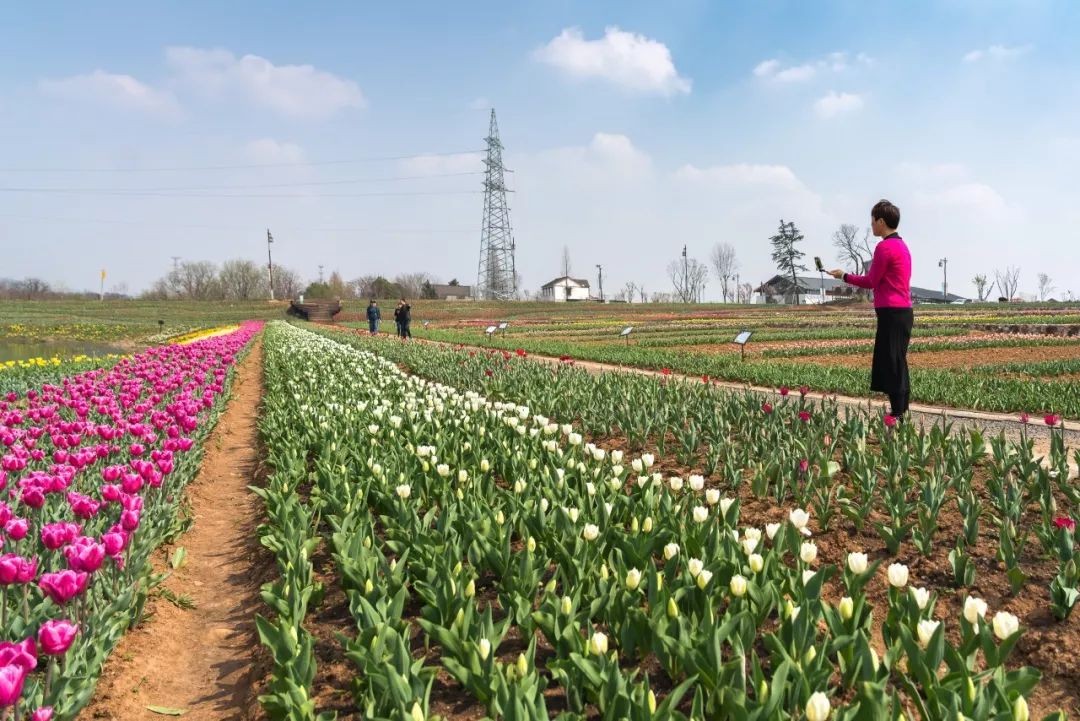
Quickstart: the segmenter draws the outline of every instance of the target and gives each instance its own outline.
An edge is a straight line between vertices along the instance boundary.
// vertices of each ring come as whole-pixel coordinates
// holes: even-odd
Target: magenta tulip
[[[44,593],[57,604],[62,606],[67,604],[71,599],[85,591],[89,578],[87,573],[68,569],[57,572],[43,574],[39,580],[39,586]]]
[[[42,707],[34,711],[29,721],[52,721],[53,717],[53,707],[49,706],[45,707]]]
[[[4,530],[11,539],[16,540],[21,540],[26,537],[29,531],[29,524],[27,520],[23,518],[13,518],[4,524]]]
[[[61,656],[65,654],[72,644],[78,631],[78,626],[67,620],[49,620],[42,624],[38,633],[38,645],[43,654],[54,656]]]
[[[21,697],[24,683],[28,672],[17,665],[0,666],[0,707],[5,708],[15,706]]]
[[[0,642],[0,666],[14,665],[28,672],[33,671],[37,665],[37,648],[34,640],[31,636],[18,643]]]

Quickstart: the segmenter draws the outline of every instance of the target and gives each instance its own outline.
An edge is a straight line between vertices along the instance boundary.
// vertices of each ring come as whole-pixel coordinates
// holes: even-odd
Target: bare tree
[[[1009,266],[1002,270],[995,270],[995,275],[996,283],[1002,295],[1007,301],[1011,301],[1016,295],[1018,287],[1020,268],[1013,266]]]
[[[296,298],[302,291],[304,287],[301,278],[297,272],[289,268],[283,266],[275,265],[274,270],[274,297],[280,299],[289,299]]]
[[[721,283],[722,301],[727,303],[729,295],[729,282],[733,280],[739,267],[734,247],[727,243],[717,243],[712,248],[710,259],[714,271]]]
[[[643,283],[637,283],[640,301],[640,302],[644,303],[648,301],[648,296],[645,287]]]
[[[651,303],[670,303],[675,300],[671,293],[655,292],[651,294]]]
[[[978,301],[981,302],[987,300],[992,293],[995,284],[989,282],[986,276],[982,274],[977,274],[972,281],[976,288]]]
[[[394,278],[394,282],[402,288],[406,296],[412,298],[419,298],[425,281],[430,282],[435,282],[429,274],[425,272],[408,273],[400,274]]]
[[[637,284],[632,281],[627,281],[624,286],[621,293],[628,303],[633,303],[637,289]]]
[[[869,245],[870,229],[866,230],[861,239],[859,237],[859,228],[852,224],[842,224],[833,234],[833,243],[838,252],[838,258],[842,264],[852,266],[856,274],[864,274],[868,269],[873,256],[873,251]]]
[[[568,246],[564,245],[561,258],[561,277],[570,277],[572,270],[571,258]]]
[[[667,269],[673,288],[673,296],[677,302],[690,303],[699,302],[707,283],[708,273],[708,266],[694,258],[675,259],[670,262]]]
[[[331,274],[327,282],[331,294],[334,298],[345,299],[354,297],[352,288],[343,279],[339,272],[335,269]]]
[[[745,303],[749,303],[752,297],[753,289],[753,285],[750,283],[743,283],[739,286],[738,291],[740,298],[738,302]]]
[[[190,300],[207,300],[219,298],[221,293],[217,275],[217,268],[213,263],[206,261],[186,261],[181,263],[166,276],[169,296]]]
[[[224,298],[234,300],[248,300],[265,297],[267,293],[266,282],[262,267],[249,260],[243,259],[236,259],[224,262],[218,276]]]
[[[1047,273],[1039,273],[1037,277],[1038,279],[1038,293],[1040,301],[1045,301],[1055,288],[1052,284],[1052,279]]]

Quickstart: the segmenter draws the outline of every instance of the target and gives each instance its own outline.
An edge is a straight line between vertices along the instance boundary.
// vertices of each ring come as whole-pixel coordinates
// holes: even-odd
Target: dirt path
[[[148,705],[186,710],[183,718],[189,721],[245,721],[256,704],[251,697],[253,649],[257,648],[253,619],[261,603],[257,593],[267,560],[257,542],[256,527],[261,517],[261,505],[246,487],[254,481],[258,463],[257,420],[262,388],[262,342],[258,342],[237,369],[230,402],[205,444],[206,451],[200,472],[188,489],[194,524],[176,543],[186,549],[187,562],[163,584],[174,593],[190,595],[197,607],[185,611],[157,596],[147,606],[152,615],[124,637],[107,663],[93,702],[78,719],[114,719],[118,721],[138,721],[168,718],[147,710]],[[155,569],[168,568],[164,549],[155,556]]]

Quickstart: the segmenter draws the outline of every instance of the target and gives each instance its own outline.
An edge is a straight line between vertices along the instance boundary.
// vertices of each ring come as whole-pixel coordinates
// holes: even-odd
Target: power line
[[[472,154],[484,152],[484,148],[460,151],[411,153],[405,155],[360,157],[349,159],[314,161],[301,161],[229,165],[186,166],[138,168],[0,168],[1,173],[124,173],[210,171],[273,168],[353,164],[402,160],[427,157],[441,157]]]
[[[198,192],[214,190],[233,190],[339,185],[381,182],[391,182],[482,175],[484,170],[434,174],[351,179],[319,181],[305,181],[259,184],[237,184],[187,187],[180,186],[138,188],[84,188],[80,187],[70,188],[19,188],[17,192],[85,192],[92,193],[105,192],[126,193],[163,192]]]
[[[17,220],[87,224],[92,223],[114,225],[148,226],[153,227],[191,229],[239,231],[249,232],[258,225],[225,225],[181,223],[93,218],[80,218],[53,216],[40,216],[0,213],[0,218],[9,218]],[[397,234],[475,234],[475,228],[461,229],[386,228],[354,227],[316,227],[306,228],[276,224],[275,227],[282,228],[298,233],[309,233],[313,232],[326,233],[343,232]]]
[[[0,189],[0,193],[83,195],[125,197],[161,197],[206,199],[219,198],[349,198],[372,197],[413,196],[470,195],[480,194],[484,191],[418,191],[314,194],[305,193],[285,194],[233,194],[190,192],[171,192],[97,189],[6,187]]]

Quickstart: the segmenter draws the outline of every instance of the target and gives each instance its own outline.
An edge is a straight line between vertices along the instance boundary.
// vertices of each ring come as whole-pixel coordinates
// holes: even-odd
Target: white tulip
[[[643,463],[646,468],[650,468],[654,465],[655,459],[655,455],[648,453],[644,453],[641,457]]]
[[[920,587],[911,589],[911,592],[919,609],[924,610],[929,602],[930,598],[930,593],[926,588]]]
[[[459,470],[458,475],[458,483],[464,483],[468,481],[468,471],[464,470]]]
[[[889,584],[896,588],[902,588],[907,585],[909,573],[907,566],[899,563],[892,563],[887,570],[887,575]]]
[[[563,615],[569,615],[572,610],[572,600],[569,596],[565,596],[561,598],[560,606],[560,610]]]
[[[408,498],[411,494],[411,486],[408,484],[402,484],[397,486],[395,490],[397,495],[401,498],[404,499]]]
[[[1030,712],[1025,698],[1021,695],[1019,695],[1013,705],[1012,715],[1013,721],[1029,721],[1030,717]]]
[[[701,560],[694,558],[690,558],[687,563],[688,571],[692,577],[696,577],[700,573],[703,568],[703,563]]]
[[[729,586],[730,590],[733,595],[737,597],[743,597],[747,591],[747,580],[742,576],[737,574],[732,577]]]
[[[816,692],[810,696],[806,706],[805,711],[808,721],[826,721],[830,713],[831,707],[828,697],[823,692]]]
[[[847,563],[849,570],[856,575],[860,575],[866,572],[868,567],[868,559],[867,554],[859,552],[853,552],[848,554]]]
[[[780,527],[781,524],[777,523],[766,523],[766,535],[769,540],[773,540]]]
[[[478,647],[479,653],[481,660],[486,660],[490,654],[491,648],[491,642],[487,638],[483,638],[478,642]]]
[[[929,644],[935,632],[940,625],[940,621],[930,620],[920,620],[917,625],[917,630],[918,642],[921,648],[925,649]]]
[[[636,590],[640,584],[641,578],[641,571],[637,569],[632,569],[628,571],[625,580],[625,585],[628,590]]]
[[[741,543],[742,549],[745,555],[751,556],[754,552],[758,543],[757,539],[751,538],[744,538]]]
[[[666,560],[670,560],[679,554],[680,547],[675,543],[669,543],[664,546],[663,553]]]
[[[593,524],[585,524],[583,531],[583,536],[586,541],[591,541],[595,540],[598,536],[599,530],[597,526]]]
[[[653,530],[653,521],[651,517],[646,517],[642,525],[642,531],[647,534]]]
[[[606,655],[608,648],[608,639],[605,633],[599,632],[595,632],[589,640],[589,652],[598,656]]]
[[[720,494],[719,490],[710,488],[705,491],[705,497],[707,504],[711,506],[716,504],[720,499]]]
[[[704,478],[699,475],[689,475],[689,484],[692,490],[696,492],[700,492],[704,487]]]
[[[641,474],[644,467],[643,463],[642,463],[641,459],[634,459],[631,463],[631,467],[635,473]]]
[[[1019,619],[1014,615],[1004,611],[999,611],[994,616],[992,622],[993,630],[996,636],[1003,641],[1009,638],[1019,630]]]
[[[572,523],[576,523],[578,519],[580,511],[577,507],[573,507],[566,510],[568,516]]]
[[[749,527],[743,530],[743,537],[746,539],[752,539],[759,542],[762,536],[762,533],[760,529],[752,527]]]
[[[802,572],[802,581],[804,586],[808,584],[812,579],[816,573],[814,570],[807,569]]]
[[[803,542],[800,548],[800,557],[803,562],[808,564],[813,563],[817,556],[817,547],[815,543],[811,542]]]
[[[708,519],[708,508],[701,506],[695,506],[692,511],[693,519],[696,523],[705,523]]]
[[[789,513],[789,520],[795,527],[801,531],[806,527],[809,520],[809,515],[804,509],[796,508]]]
[[[721,514],[726,516],[730,508],[734,502],[734,499],[730,498],[725,498],[719,501]]]
[[[841,599],[838,609],[841,617],[844,621],[852,619],[854,611],[854,603],[852,598],[846,596]]]
[[[713,574],[709,570],[702,569],[696,578],[696,582],[698,587],[703,590],[712,578]]]
[[[761,572],[764,566],[764,558],[759,554],[752,554],[749,558],[749,565],[753,573],[757,573]]]
[[[450,476],[450,467],[446,464],[439,464],[436,466],[436,470],[439,476],[444,478]]]
[[[973,627],[977,628],[979,622],[986,614],[988,607],[987,603],[983,600],[969,595],[965,600],[963,613],[965,618]]]
[[[672,476],[668,480],[669,486],[672,491],[677,492],[681,490],[683,486],[683,481],[680,477]]]
[[[621,464],[624,456],[624,452],[620,450],[612,450],[610,454],[611,460],[613,464],[617,466],[617,465]]]
[[[568,443],[573,446],[580,445],[582,441],[582,437],[579,433],[571,432],[568,436]]]
[[[591,482],[586,482],[586,491],[589,496],[594,496],[596,493],[596,489],[594,484],[590,481]]]

